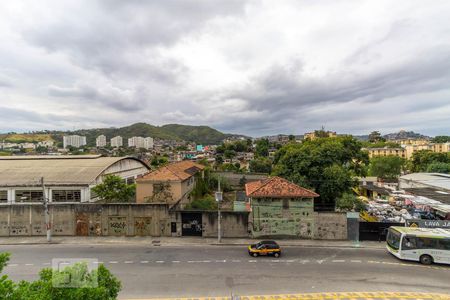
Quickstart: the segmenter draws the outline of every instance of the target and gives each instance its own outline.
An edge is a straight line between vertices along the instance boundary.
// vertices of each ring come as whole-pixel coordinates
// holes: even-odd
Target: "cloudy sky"
[[[341,133],[364,134],[376,129],[386,133],[407,129],[430,135],[450,134],[450,1],[379,1],[325,1],[201,0],[128,1],[112,0],[98,1],[88,0],[22,1],[0,1],[0,132],[121,126],[137,122],[145,122],[156,125],[174,123],[212,126],[223,131],[257,136],[280,133],[303,133],[323,126]]]

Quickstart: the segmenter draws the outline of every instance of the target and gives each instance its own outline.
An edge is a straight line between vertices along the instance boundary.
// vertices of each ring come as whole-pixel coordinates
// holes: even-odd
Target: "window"
[[[449,250],[450,252],[450,239],[442,239],[438,241],[438,249],[447,250]]]
[[[437,240],[435,239],[419,237],[417,237],[417,248],[422,249],[436,249],[437,247]]]
[[[400,242],[401,235],[398,231],[392,230],[391,229],[388,231],[387,240],[387,244],[392,248],[398,251]]]
[[[8,198],[7,200],[7,191],[0,191],[0,203],[5,202],[7,202]]]
[[[164,191],[164,184],[160,183],[156,183],[158,184],[153,184],[153,194],[156,194],[160,193]]]
[[[52,193],[52,201],[55,202],[80,202],[81,200],[81,191],[79,190],[53,190]]]
[[[408,250],[417,249],[416,240],[416,238],[414,237],[405,236],[403,239],[402,246],[402,250]]]
[[[135,179],[132,177],[128,178],[126,178],[126,184],[131,185],[129,184],[134,184],[135,183]]]
[[[15,202],[42,202],[43,200],[43,194],[42,190],[16,190],[15,193]]]
[[[285,199],[281,200],[283,201],[282,203],[283,209],[289,209],[289,199]]]

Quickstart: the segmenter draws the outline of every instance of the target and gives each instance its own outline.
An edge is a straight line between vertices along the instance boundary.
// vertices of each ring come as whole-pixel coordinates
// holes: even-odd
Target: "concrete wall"
[[[313,198],[281,199],[263,198],[257,199],[251,199],[252,211],[249,222],[252,224],[251,228],[253,237],[290,237],[313,238],[314,228],[314,221]],[[284,208],[283,201],[288,201],[288,206]]]
[[[314,233],[313,238],[316,239],[339,240],[347,240],[347,218],[346,213],[330,212],[323,212],[319,213],[315,212],[314,215]]]
[[[240,237],[244,238],[249,237],[248,216],[248,212],[222,212],[221,215],[222,216],[221,227],[222,237]],[[203,232],[203,237],[217,237],[218,231],[218,222],[217,224],[218,217],[217,212],[205,212],[202,214]]]
[[[173,217],[170,216],[166,205],[160,204],[49,204],[49,208],[53,235],[64,235],[69,236],[73,235],[84,236],[106,236],[110,235],[117,236],[133,236],[137,235],[150,236],[170,236],[170,223]],[[0,207],[0,236],[21,236],[46,235],[46,229],[44,221],[44,209],[42,204],[2,204]]]

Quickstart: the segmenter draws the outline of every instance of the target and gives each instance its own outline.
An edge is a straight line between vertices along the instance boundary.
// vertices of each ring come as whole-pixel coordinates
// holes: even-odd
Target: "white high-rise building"
[[[115,148],[122,147],[123,145],[123,140],[121,136],[117,136],[113,138],[111,138],[110,143],[111,143],[111,147]]]
[[[144,138],[142,137],[133,137],[128,139],[128,146],[131,147],[142,148],[149,149],[153,148],[153,138],[149,137]]]
[[[79,148],[87,144],[86,141],[86,137],[84,136],[74,135],[70,135],[68,136],[63,136],[63,147],[66,148],[69,146]]]
[[[96,146],[99,147],[105,147],[107,143],[106,141],[106,137],[105,135],[101,135],[96,138]]]

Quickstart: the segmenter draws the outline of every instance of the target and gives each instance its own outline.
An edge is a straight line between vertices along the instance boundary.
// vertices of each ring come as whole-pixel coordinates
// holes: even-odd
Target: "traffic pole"
[[[45,213],[44,211],[45,217],[45,224],[46,228],[47,242],[51,242],[51,227],[49,210],[48,205],[48,198],[46,195],[46,193],[44,181],[44,177],[41,177],[41,183],[43,195],[43,201],[44,207]]]

